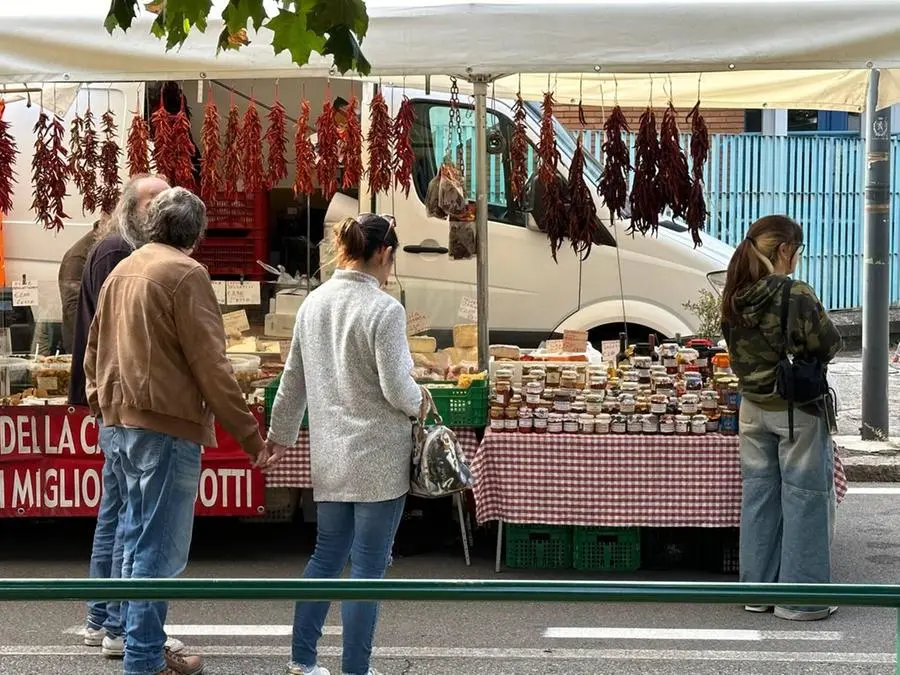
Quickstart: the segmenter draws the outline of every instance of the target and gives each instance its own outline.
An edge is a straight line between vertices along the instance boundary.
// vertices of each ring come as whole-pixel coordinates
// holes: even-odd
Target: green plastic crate
[[[431,388],[427,384],[453,384],[446,382],[425,384],[429,389],[438,412],[441,416],[444,424],[452,428],[480,428],[486,426],[488,413],[488,389],[486,380],[474,380],[467,389],[455,387]]]
[[[575,527],[573,533],[573,567],[578,570],[587,571],[610,571],[627,572],[639,570],[641,564],[640,551],[640,528],[605,528]]]
[[[280,373],[274,380],[265,387],[265,412],[266,424],[269,425],[270,423],[272,409],[281,379]],[[307,429],[309,425],[308,416],[308,411],[304,415],[301,426],[302,429]]]
[[[555,569],[572,568],[572,528],[562,526],[504,524],[505,533],[506,565],[511,568],[530,569]]]

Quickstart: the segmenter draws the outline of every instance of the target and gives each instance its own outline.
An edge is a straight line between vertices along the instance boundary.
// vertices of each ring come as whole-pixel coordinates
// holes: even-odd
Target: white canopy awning
[[[865,96],[865,70],[869,67],[900,69],[900,14],[895,0],[637,0],[487,0],[464,2],[460,0],[367,0],[371,26],[362,48],[373,65],[373,75],[384,77],[465,74],[496,75],[526,73],[527,93],[544,91],[548,73],[558,74],[556,94],[561,100],[576,99],[582,84],[573,74],[618,73],[620,103],[649,99],[648,77],[626,78],[627,73],[703,73],[702,94],[705,105],[736,107],[807,107],[860,110]],[[125,38],[119,31],[111,37],[102,26],[110,0],[45,0],[41,2],[4,2],[0,14],[0,82],[103,81],[222,78],[279,78],[329,75],[330,63],[318,57],[301,70],[292,65],[287,54],[273,55],[268,31],[239,52],[216,53],[216,42],[223,23],[213,18],[204,34],[194,32],[180,50],[169,52],[147,30],[153,15],[141,16]],[[607,101],[614,96],[608,78],[586,77],[584,87],[586,101],[600,103],[599,83],[603,81]],[[672,78],[675,98],[696,99],[696,75]],[[883,78],[882,103],[900,102],[900,78],[890,74]],[[505,95],[517,89],[509,79],[501,83]],[[664,101],[661,76],[653,96]]]

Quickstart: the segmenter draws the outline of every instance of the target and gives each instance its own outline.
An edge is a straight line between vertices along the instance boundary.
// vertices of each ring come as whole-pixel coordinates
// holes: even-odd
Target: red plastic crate
[[[226,199],[224,193],[218,193],[216,200],[206,202],[208,226],[208,230],[219,230],[238,229],[260,231],[267,231],[269,223],[268,200],[268,193],[239,193],[235,199]]]
[[[202,242],[194,254],[194,258],[206,266],[211,276],[234,276],[257,277],[264,274],[256,260],[266,260],[268,256],[268,240],[265,236],[251,236],[241,237],[218,237],[208,236]]]

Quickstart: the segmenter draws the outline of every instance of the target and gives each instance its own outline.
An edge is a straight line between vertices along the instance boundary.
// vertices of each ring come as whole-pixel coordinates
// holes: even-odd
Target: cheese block
[[[453,347],[442,350],[442,351],[450,356],[451,362],[452,364],[457,365],[466,362],[473,362],[477,363],[478,359],[477,354],[477,348],[464,348]]]
[[[491,345],[489,349],[490,356],[499,360],[519,360],[521,357],[521,351],[518,346],[510,345]]]
[[[454,327],[453,332],[453,341],[454,347],[464,349],[473,348],[477,347],[477,324],[459,324]]]
[[[428,336],[417,336],[413,337],[408,337],[408,342],[411,352],[415,353],[429,354],[437,352],[437,343],[435,338]]]

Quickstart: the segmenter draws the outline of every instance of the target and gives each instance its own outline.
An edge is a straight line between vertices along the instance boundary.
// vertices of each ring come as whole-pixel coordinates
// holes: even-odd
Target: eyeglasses
[[[371,218],[379,218],[384,220],[388,223],[388,227],[383,238],[382,244],[386,242],[391,233],[396,227],[396,220],[394,216],[389,214],[364,213],[359,215],[358,220],[362,225],[364,220]]]
[[[802,254],[802,253],[805,249],[805,244],[801,243],[800,243],[796,245],[797,247],[795,251],[795,255],[798,256]]]

